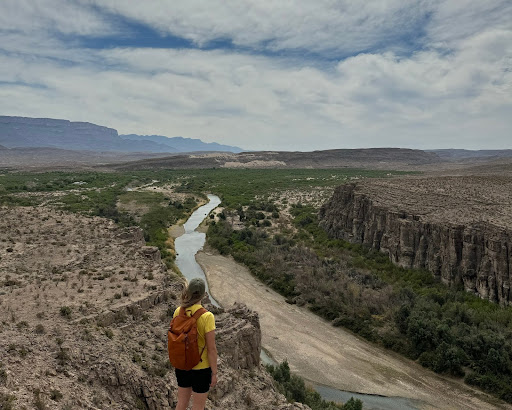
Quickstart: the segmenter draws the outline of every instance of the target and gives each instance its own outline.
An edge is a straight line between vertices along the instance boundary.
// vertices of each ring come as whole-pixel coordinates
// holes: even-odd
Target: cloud
[[[334,1],[319,2],[309,11],[310,3],[288,1],[271,10],[269,2],[236,3],[229,9],[222,1],[215,7],[199,10],[198,3],[173,2],[172,13],[164,13],[152,3],[106,0],[98,3],[82,0],[63,10],[63,17],[83,15],[83,24],[74,29],[47,11],[36,24],[38,35],[26,34],[23,28],[38,10],[23,2],[16,28],[4,33],[0,42],[0,112],[5,115],[19,115],[87,121],[116,128],[122,133],[156,134],[191,137],[254,149],[306,150],[349,147],[394,146],[421,148],[502,148],[510,146],[512,99],[512,31],[494,3],[465,4],[466,9],[433,1],[416,2],[412,7],[405,7],[403,2],[376,3],[370,2],[356,8],[349,3]],[[168,49],[121,47],[88,49],[80,46],[81,36],[110,35],[121,27],[123,18],[137,19],[163,32],[190,38],[200,44],[222,37],[254,49]],[[317,60],[287,53],[267,53],[257,48],[274,50],[300,48],[318,53],[350,53],[342,58]],[[419,28],[422,32],[413,36],[423,44],[404,53],[405,45],[412,42],[401,39]],[[62,32],[76,31],[70,40],[50,29],[50,25]],[[509,6],[503,2],[501,10],[508,13]],[[50,0],[55,8],[62,4],[56,0]]]
[[[406,37],[411,38],[417,36],[422,24],[431,11],[433,2],[426,0],[405,3],[400,0],[353,2],[354,1],[322,0],[313,2],[302,0],[291,0],[284,2],[239,0],[235,2],[227,2],[220,0],[212,0],[207,3],[197,0],[177,1],[165,7],[159,2],[142,2],[135,0],[88,0],[87,4],[93,4],[105,10],[146,24],[157,29],[162,35],[170,34],[191,40],[199,46],[203,46],[214,40],[222,39],[231,41],[235,45],[260,50],[269,50],[274,51],[299,49],[314,53],[349,54],[379,47],[384,48],[393,43],[395,48]]]
[[[2,0],[0,18],[0,26],[2,31],[9,31],[22,32],[28,35],[33,35],[34,33],[57,32],[63,34],[89,35],[94,36],[109,34],[113,32],[106,19],[97,13],[89,7],[85,7],[75,2],[71,2],[66,0],[46,0],[43,2],[35,2],[31,0]]]

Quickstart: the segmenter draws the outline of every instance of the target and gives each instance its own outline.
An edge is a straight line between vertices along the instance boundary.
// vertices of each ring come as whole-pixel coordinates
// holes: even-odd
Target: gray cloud
[[[78,3],[65,0],[45,0],[44,2],[29,0],[2,0],[0,7],[0,27],[2,31],[18,31],[30,35],[52,32],[58,32],[64,34],[74,34],[96,36],[108,34],[113,32],[112,28],[102,16],[94,11],[89,7],[84,7]],[[38,41],[34,37],[33,40]]]
[[[305,2],[286,2],[287,8],[269,9],[269,3],[262,1],[244,14],[242,1],[230,10],[223,4],[196,14],[189,9],[198,3],[173,3],[172,13],[167,16],[150,3],[144,8],[135,2],[106,0],[109,10],[135,16],[156,28],[192,38],[199,43],[221,36],[229,36],[241,44],[255,46],[270,39],[270,47],[327,50],[337,46],[339,50],[373,47],[384,30],[378,23],[389,17],[391,24],[397,24],[396,33],[407,32],[405,16],[421,16],[428,10],[431,14],[423,35],[433,43],[406,55],[387,46],[385,51],[361,53],[330,63],[245,53],[227,50],[113,48],[96,50],[73,47],[44,28],[51,24],[63,31],[72,29],[45,14],[37,24],[39,42],[33,42],[33,35],[24,35],[22,28],[34,15],[34,9],[18,11],[17,29],[2,36],[0,58],[0,112],[7,115],[43,116],[92,122],[116,128],[123,133],[179,135],[256,149],[299,149],[306,150],[349,147],[392,146],[424,148],[510,148],[512,100],[512,31],[504,18],[485,2],[465,13],[433,1],[418,2],[408,11],[397,1],[377,10],[377,2],[356,9],[344,2],[319,2],[314,10],[308,10]],[[83,13],[84,22],[78,31],[94,35],[95,30],[112,30],[86,0],[63,14]],[[451,19],[455,26],[447,30]],[[502,7],[506,15],[510,6]]]

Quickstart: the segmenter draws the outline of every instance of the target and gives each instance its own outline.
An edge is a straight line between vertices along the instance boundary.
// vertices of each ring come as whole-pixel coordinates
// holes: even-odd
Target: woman
[[[215,342],[215,319],[212,313],[207,311],[200,316],[197,321],[198,341],[199,351],[202,352],[201,357],[201,361],[191,370],[183,370],[175,369],[176,376],[178,384],[178,401],[176,410],[186,410],[191,397],[193,397],[193,405],[192,410],[202,410],[204,409],[209,389],[217,384],[217,350]],[[174,313],[173,318],[179,314],[181,309],[185,309],[188,316],[192,316],[198,309],[202,308],[201,301],[205,294],[205,282],[199,278],[194,278],[185,287],[181,295],[181,306],[176,309]]]

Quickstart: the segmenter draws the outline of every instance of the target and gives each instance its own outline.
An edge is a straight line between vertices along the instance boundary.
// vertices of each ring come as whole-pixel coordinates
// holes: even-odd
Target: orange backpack
[[[202,307],[195,312],[193,316],[189,317],[186,313],[186,309],[180,307],[179,314],[171,320],[168,332],[168,353],[171,364],[177,369],[186,370],[190,370],[200,362],[203,351],[199,353],[198,340],[197,321],[201,315],[208,311]]]

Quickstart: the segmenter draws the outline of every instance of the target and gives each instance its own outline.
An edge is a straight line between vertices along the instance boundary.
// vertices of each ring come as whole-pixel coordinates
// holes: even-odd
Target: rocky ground
[[[331,236],[345,239],[372,247],[386,253],[392,261],[401,266],[427,269],[447,284],[462,285],[468,291],[477,294],[481,297],[507,306],[512,303],[512,275],[509,250],[512,239],[512,176],[482,172],[476,175],[409,177],[380,180],[366,180],[336,188],[332,198],[321,209],[320,215],[321,223]]]
[[[357,183],[358,192],[371,198],[375,206],[381,206],[398,212],[402,211],[416,215],[429,222],[467,225],[482,222],[491,224],[505,228],[512,228],[512,176],[494,174],[488,175],[474,175],[396,178],[381,180],[366,179]]]
[[[179,288],[176,277],[168,273],[156,248],[145,247],[141,231],[137,229],[120,229],[108,220],[75,215],[42,207],[34,208],[0,208],[0,408],[111,409],[166,409],[175,406],[177,389],[174,373],[168,364],[166,348],[166,331],[171,313],[177,305],[176,298]],[[270,377],[259,364],[260,330],[258,315],[241,305],[216,311],[219,358],[219,384],[211,393],[207,409],[288,409],[305,407],[289,404],[274,388]]]

